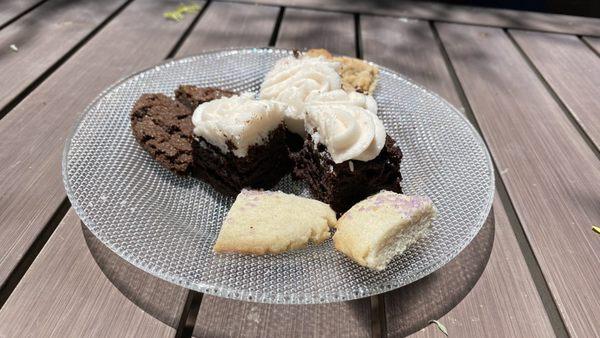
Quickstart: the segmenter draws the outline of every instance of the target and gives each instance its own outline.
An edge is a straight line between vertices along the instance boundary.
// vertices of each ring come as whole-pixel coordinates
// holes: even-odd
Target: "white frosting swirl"
[[[246,95],[218,99],[199,105],[193,113],[192,120],[195,135],[203,138],[211,144],[217,146],[224,154],[229,151],[227,144],[229,140],[233,145],[232,152],[238,157],[246,156],[250,145],[263,144],[267,139],[270,132],[275,129],[283,120],[283,105],[269,100],[258,100]]]
[[[305,136],[304,123],[305,110],[304,106],[306,97],[311,93],[316,91],[323,92],[341,88],[341,79],[337,71],[339,63],[328,60],[322,57],[310,57],[304,56],[300,58],[290,57],[279,60],[274,67],[266,76],[264,81],[261,86],[260,94],[260,98],[265,99],[273,99],[288,106],[284,112],[286,125],[289,131]]]
[[[307,97],[306,110],[306,131],[310,134],[315,144],[320,143],[324,144],[336,164],[349,160],[369,161],[378,156],[385,144],[386,134],[382,121],[377,117],[377,105],[373,97],[357,93],[347,93],[341,89],[325,93],[313,93]]]

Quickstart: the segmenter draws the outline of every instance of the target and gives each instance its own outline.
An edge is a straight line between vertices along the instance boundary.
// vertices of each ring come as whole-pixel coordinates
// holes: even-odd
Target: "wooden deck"
[[[600,225],[600,19],[451,6],[431,3],[294,0],[213,1],[199,2],[203,9],[179,22],[163,20],[162,13],[177,6],[180,1],[118,0],[72,2],[64,0],[23,0],[0,3],[0,252],[0,337],[33,336],[78,337],[84,336],[201,337],[396,336],[441,337],[441,333],[427,321],[438,318],[453,337],[600,337],[600,235],[592,232],[592,225]],[[481,133],[492,154],[497,174],[497,189],[492,214],[473,243],[443,269],[407,287],[379,296],[336,304],[304,306],[265,305],[228,300],[199,294],[164,282],[133,268],[88,235],[66,199],[60,165],[64,141],[77,117],[99,92],[119,78],[167,59],[219,48],[268,45],[288,48],[323,47],[340,54],[362,57],[400,72],[435,92],[463,111]]]

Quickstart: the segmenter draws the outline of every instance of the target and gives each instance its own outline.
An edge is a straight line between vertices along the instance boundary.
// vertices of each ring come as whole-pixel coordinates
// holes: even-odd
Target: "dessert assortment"
[[[377,114],[377,102],[372,95],[377,85],[378,68],[361,60],[345,57],[335,57],[322,48],[280,59],[266,75],[258,94],[236,93],[222,89],[182,85],[175,92],[175,100],[163,94],[143,94],[135,104],[131,114],[132,131],[140,145],[163,166],[178,175],[191,175],[209,184],[217,191],[237,198],[225,220],[214,248],[217,253],[232,252],[248,254],[274,254],[324,241],[330,237],[330,228],[338,229],[333,237],[336,248],[361,265],[377,270],[383,269],[391,259],[423,235],[435,214],[435,209],[428,198],[402,196],[400,166],[402,152],[386,131]],[[273,187],[287,174],[307,183],[314,200],[278,192],[262,191]],[[335,215],[342,215],[338,222]]]

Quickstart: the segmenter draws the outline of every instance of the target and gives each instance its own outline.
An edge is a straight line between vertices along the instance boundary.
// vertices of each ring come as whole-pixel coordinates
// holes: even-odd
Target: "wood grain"
[[[451,310],[443,319],[445,324],[451,317],[452,336],[483,336],[475,333],[484,328],[488,334],[505,333],[497,336],[508,337],[533,336],[551,336],[553,331],[514,234],[508,221],[505,208],[497,196],[492,210],[496,221],[496,238],[491,237],[487,243],[481,238],[487,236],[484,228],[469,247],[442,269],[421,281],[385,295],[388,332],[390,336],[405,335],[421,328],[431,319],[435,319]],[[439,47],[427,22],[401,20],[389,17],[361,16],[361,31],[365,58],[399,72],[442,96],[446,100],[462,110],[461,103]],[[464,297],[478,279],[486,262],[475,264],[487,249],[492,250],[490,241],[494,241],[494,248],[486,269],[474,289],[456,308],[449,310]],[[512,311],[528,308],[528,312],[514,319]],[[464,290],[446,287],[449,285],[465,286]],[[432,317],[424,319],[424,313]],[[499,316],[508,319],[498,321]],[[463,279],[459,283],[454,279]]]
[[[98,336],[113,337],[174,337],[175,330],[144,312],[126,298],[109,282],[95,263],[87,247],[80,228],[80,220],[72,209],[68,213],[10,297],[0,311],[0,337],[94,337]],[[143,280],[130,282],[143,284]]]
[[[4,29],[0,31],[0,46],[8,46],[14,43],[18,48],[18,53],[3,47],[0,51],[0,110],[19,95],[22,91],[39,77],[120,6],[125,0],[112,0],[99,2],[90,0],[74,2],[63,0],[46,2]]]
[[[148,1],[136,1],[128,7],[79,51],[0,121],[0,163],[5,163],[0,168],[0,253],[0,285],[3,283],[57,209],[65,197],[61,174],[61,158],[64,142],[77,117],[92,100],[111,83],[128,74],[158,62],[166,56],[193,19],[191,15],[181,22],[166,21],[161,14],[179,4],[178,0],[158,2]]]
[[[302,49],[307,48],[325,48],[335,54],[340,54],[354,56],[356,52],[355,47],[354,19],[352,15],[348,14],[314,11],[310,10],[286,9],[284,15],[281,26],[276,45],[277,47]]]
[[[169,326],[175,328],[179,325],[180,318],[189,290],[153,276],[130,264],[107,247],[81,222],[81,229],[90,253],[100,269],[112,284],[128,299],[142,310]]]
[[[590,37],[582,37],[582,40],[589,44],[589,45],[597,55],[600,55],[600,38]]]
[[[441,318],[430,318],[437,319],[446,326],[451,337],[551,337],[555,336],[550,320],[546,312],[526,263],[521,254],[519,246],[503,204],[497,194],[494,203],[494,214],[496,229],[496,234],[490,259],[481,277],[473,289],[460,303]],[[410,337],[434,337],[439,338],[440,332],[434,325],[429,325]]]
[[[583,35],[600,36],[600,19],[594,18],[511,10],[490,8],[461,6],[441,3],[422,1],[399,1],[389,0],[367,1],[327,0],[224,0],[238,2],[266,4],[344,12],[382,15],[447,22],[453,22],[478,25],[527,29]]]
[[[464,110],[454,87],[443,57],[428,23],[420,20],[405,20],[389,17],[364,15],[360,17],[363,52],[364,58],[396,71],[408,77],[423,86],[435,92],[460,110]]]
[[[600,280],[600,270],[593,268],[600,264],[600,242],[590,227],[600,221],[600,161],[582,138],[565,113],[551,96],[503,31],[498,29],[448,24],[438,24],[439,31],[480,127],[493,155],[512,202],[570,335],[591,337],[600,335],[597,323],[600,318],[600,298],[592,297]]]
[[[6,25],[7,23],[42,1],[44,0],[15,0],[11,1],[0,1],[0,27]]]
[[[195,337],[371,337],[371,312],[369,299],[322,305],[268,305],[221,299],[205,295],[201,305],[193,335]]]
[[[368,337],[371,333],[370,299],[319,306],[289,306],[258,304],[231,300],[204,295],[194,330],[194,337],[253,337],[257,336],[278,337],[319,336],[326,334],[334,336]],[[194,54],[206,49],[241,46],[247,46],[249,40],[256,45],[267,45],[272,33],[267,28],[273,29],[277,13],[269,7],[271,23],[263,21],[252,29],[246,25],[237,25],[236,22],[248,22],[248,18],[257,17],[259,12],[267,11],[264,7],[250,6],[238,7],[236,12],[231,11],[226,15],[210,13],[214,10],[219,11],[223,10],[213,2],[198,23],[191,37],[199,36],[202,43],[193,40],[187,41],[182,48],[182,54]],[[323,47],[345,54],[354,54],[353,18],[349,15],[333,15],[326,13],[326,17],[319,15],[311,19],[312,11],[291,11],[285,13],[282,23],[282,28],[277,43],[277,47],[305,47],[314,46]],[[220,19],[220,25],[232,39],[224,41],[212,37],[210,33],[215,31],[215,18]],[[331,36],[314,35],[314,31],[319,29],[338,35],[341,42]],[[319,21],[325,19],[340,19],[340,21]],[[262,34],[261,40],[257,32]]]
[[[511,29],[510,33],[541,74],[582,128],[599,150],[600,148],[600,58],[575,36],[570,35],[530,32]]]
[[[177,57],[187,56],[210,50],[234,47],[248,47],[267,46],[274,28],[279,11],[279,7],[257,6],[252,6],[241,4],[212,2],[178,52]]]

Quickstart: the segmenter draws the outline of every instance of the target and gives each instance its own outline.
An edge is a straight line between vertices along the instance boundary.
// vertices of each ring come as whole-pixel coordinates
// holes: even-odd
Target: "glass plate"
[[[219,296],[256,302],[290,304],[335,302],[365,297],[394,289],[415,281],[435,271],[457,255],[477,234],[490,211],[494,190],[494,176],[490,158],[482,139],[462,114],[441,98],[388,69],[380,67],[380,80],[375,94],[381,118],[389,135],[397,141],[404,154],[401,167],[404,193],[431,196],[439,212],[431,233],[393,261],[384,272],[375,272],[359,266],[334,250],[331,241],[284,254],[258,257],[238,255],[218,255],[211,251],[222,222],[233,200],[214,191],[210,186],[193,178],[176,177],[158,164],[138,145],[131,132],[129,114],[134,103],[141,94],[160,92],[171,96],[180,84],[220,87],[239,92],[257,92],[265,74],[278,59],[291,55],[292,51],[269,48],[254,48],[211,52],[164,63],[126,78],[107,89],[87,108],[66,143],[63,158],[63,177],[68,196],[77,213],[92,233],[117,254],[138,267],[156,276],[184,287]],[[283,191],[309,196],[306,187],[285,177],[277,188]]]

